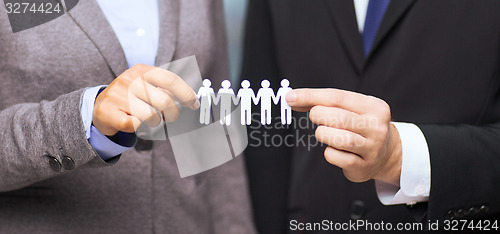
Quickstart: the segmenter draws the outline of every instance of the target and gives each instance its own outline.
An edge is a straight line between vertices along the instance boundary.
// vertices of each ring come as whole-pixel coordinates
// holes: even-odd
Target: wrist
[[[374,179],[382,181],[396,186],[400,186],[400,182],[402,163],[402,145],[399,133],[396,127],[391,123],[390,126],[390,135],[388,141],[389,141],[388,152],[389,156],[387,162],[381,171],[380,176]]]
[[[101,133],[106,136],[112,136],[118,133],[119,131],[110,127],[109,128],[109,124],[105,124],[110,122],[110,120],[106,119],[109,113],[109,108],[104,108],[100,107],[105,103],[101,100],[101,93],[105,90],[107,86],[103,86],[98,92],[95,99],[94,104],[93,113],[92,111],[93,118],[92,125]],[[105,110],[107,111],[102,111]]]

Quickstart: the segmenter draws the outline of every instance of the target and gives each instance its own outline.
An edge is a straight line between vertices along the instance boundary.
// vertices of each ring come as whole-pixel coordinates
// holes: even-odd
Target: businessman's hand
[[[170,122],[175,121],[179,114],[179,110],[174,101],[178,101],[183,105],[192,109],[197,109],[200,105],[192,88],[179,77],[175,74],[164,69],[142,64],[138,64],[129,69],[119,76],[106,88],[100,93],[96,99],[93,114],[93,124],[99,131],[105,135],[115,135],[118,131],[129,132],[134,132],[139,126],[143,122],[151,126],[157,126],[161,121],[161,116],[158,111],[160,111],[165,121]]]
[[[391,123],[391,114],[389,105],[381,99],[357,93],[335,89],[297,89],[288,93],[286,100],[295,111],[310,111],[309,117],[312,122],[319,125],[315,133],[318,140],[328,145],[324,153],[326,160],[330,163],[342,168],[346,178],[354,182],[362,182],[372,179],[376,179],[399,186],[402,158],[402,148],[398,131]]]

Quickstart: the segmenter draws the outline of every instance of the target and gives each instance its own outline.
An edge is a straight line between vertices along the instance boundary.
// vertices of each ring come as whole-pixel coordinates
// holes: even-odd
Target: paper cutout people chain
[[[281,84],[281,86],[278,90],[276,95],[276,99],[274,99],[274,104],[275,102],[276,106],[281,99],[281,122],[283,125],[287,125],[291,124],[292,118],[292,114],[290,105],[286,102],[286,94],[293,89],[289,87],[289,82],[287,79],[283,79],[280,84]]]
[[[254,103],[256,106],[260,100],[261,112],[261,123],[264,125],[269,125],[271,122],[271,109],[272,105],[271,101],[274,101],[276,98],[274,92],[271,88],[269,88],[270,84],[268,80],[264,80],[260,83],[262,87],[258,90],[255,100],[254,98]]]
[[[250,125],[251,123],[251,109],[252,101],[255,100],[255,95],[254,91],[250,88],[249,89],[250,83],[248,80],[243,80],[241,83],[242,88],[239,89],[237,96],[240,100],[241,116],[241,125]]]
[[[239,100],[235,97],[233,89],[230,87],[231,85],[229,80],[224,80],[221,85],[223,85],[222,86],[221,90],[220,88],[217,95],[214,99],[214,104],[217,105],[220,99],[220,123],[223,125],[230,125],[231,123],[231,101],[236,105],[237,105]]]
[[[232,104],[236,105],[240,104],[241,114],[241,125],[251,125],[251,104],[258,105],[260,101],[261,113],[261,124],[266,125],[271,125],[271,112],[272,102],[276,105],[281,104],[281,124],[286,125],[291,124],[292,118],[292,113],[291,108],[286,101],[286,94],[293,89],[289,87],[289,82],[286,78],[281,81],[281,86],[275,95],[274,91],[270,88],[270,82],[266,80],[261,81],[261,86],[256,95],[250,87],[250,82],[246,80],[241,81],[241,87],[236,95],[231,87],[230,80],[224,80],[217,94],[215,94],[209,79],[204,79],[202,85],[197,94],[197,99],[201,98],[200,117],[200,123],[208,125],[210,122],[212,99],[214,105],[220,105],[220,124],[229,126],[231,123],[231,112]]]
[[[211,86],[211,81],[207,79],[206,79],[202,81],[203,86],[198,90],[197,97],[199,100],[201,96],[200,107],[200,123],[208,125],[210,123],[211,103],[215,96],[213,89],[209,86]]]

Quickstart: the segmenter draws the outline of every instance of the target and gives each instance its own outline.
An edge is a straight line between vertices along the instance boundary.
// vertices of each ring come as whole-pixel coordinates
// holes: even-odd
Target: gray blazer
[[[169,141],[155,141],[153,149],[141,152],[134,149],[124,153],[117,162],[103,162],[86,139],[80,112],[81,100],[84,88],[108,83],[128,68],[119,42],[95,0],[83,0],[67,14],[42,25],[13,34],[4,7],[0,6],[0,152],[0,233],[217,233],[254,233],[242,156],[215,169],[188,178],[180,179]],[[160,16],[160,42],[156,64],[161,65],[178,58],[196,55],[203,77],[221,80],[228,77],[221,0],[159,0]],[[65,166],[59,171],[52,170],[46,152],[63,162],[60,150],[74,161],[75,169]]]

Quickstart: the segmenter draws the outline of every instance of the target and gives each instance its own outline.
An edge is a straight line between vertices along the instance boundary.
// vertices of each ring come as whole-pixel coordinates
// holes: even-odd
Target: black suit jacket
[[[249,79],[256,88],[263,78],[268,78],[276,91],[282,78],[288,78],[293,88],[311,87],[329,87],[350,90],[379,97],[390,105],[394,121],[415,123],[423,131],[429,147],[431,164],[431,190],[429,202],[409,207],[405,205],[385,206],[378,201],[373,181],[362,183],[353,183],[345,179],[340,169],[327,163],[323,156],[324,145],[310,147],[307,139],[314,140],[314,127],[305,125],[268,129],[254,125],[249,129],[250,143],[246,153],[248,171],[257,227],[263,233],[282,233],[289,229],[289,221],[317,222],[325,219],[340,222],[356,219],[391,222],[410,222],[429,220],[491,218],[500,211],[500,99],[499,91],[500,45],[500,0],[394,0],[390,3],[369,56],[364,58],[362,40],[359,34],[352,0],[251,0],[249,5],[242,79]],[[288,146],[275,137],[273,148],[272,136],[288,136]],[[294,112],[295,123],[307,115]],[[273,116],[279,116],[279,111],[275,110]]]

